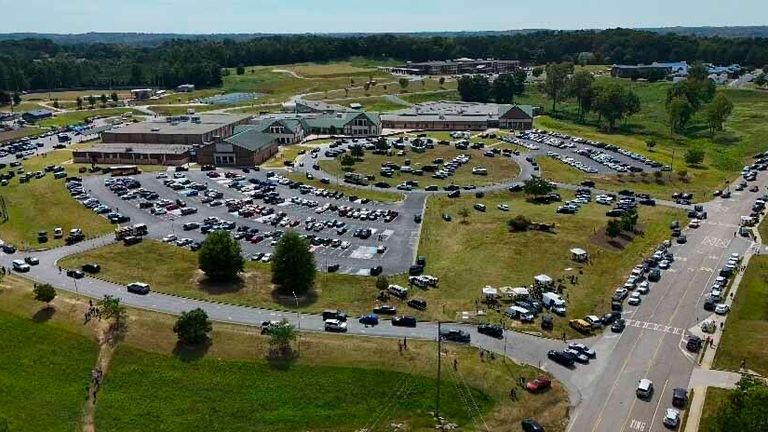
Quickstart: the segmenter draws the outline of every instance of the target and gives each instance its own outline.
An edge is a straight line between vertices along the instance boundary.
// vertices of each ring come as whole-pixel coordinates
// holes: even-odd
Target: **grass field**
[[[29,93],[21,97],[25,101],[47,101],[57,99],[61,101],[75,101],[79,97],[86,98],[91,95],[98,95],[105,94],[109,96],[112,92],[117,92],[120,99],[130,98],[131,94],[129,90],[117,90],[96,89],[92,90],[72,91],[57,91],[51,92]]]
[[[451,90],[444,90],[426,93],[419,93],[407,95],[402,95],[401,98],[409,102],[414,104],[419,103],[435,101],[442,100],[460,100],[459,92],[453,89]]]
[[[174,431],[194,427],[209,430],[286,430],[349,431],[375,425],[377,430],[393,422],[404,422],[408,431],[435,430],[429,415],[434,403],[435,343],[409,339],[408,350],[400,354],[393,339],[351,337],[302,333],[299,339],[300,356],[294,362],[273,364],[265,360],[269,341],[255,329],[216,323],[211,334],[212,343],[204,350],[179,350],[172,328],[175,317],[129,308],[127,332],[112,359],[96,405],[96,430],[126,431],[141,430]],[[84,336],[93,337],[94,326],[82,324],[81,317],[88,303],[62,292],[53,303],[55,313],[45,315],[46,323],[36,324],[28,318],[40,310],[40,304],[32,300],[30,283],[13,275],[3,279],[0,292],[0,323],[6,331],[9,322],[18,322],[18,333],[24,345],[0,353],[3,360],[0,371],[12,367],[14,373],[0,376],[31,384],[26,394],[16,396],[14,388],[0,395],[4,407],[12,408],[10,430],[24,430],[30,425],[38,426],[33,430],[74,430],[78,423],[50,423],[72,413],[78,414],[89,369],[94,364],[95,346]],[[489,430],[503,430],[525,418],[534,416],[550,431],[563,431],[567,420],[567,397],[560,383],[554,382],[551,391],[536,396],[519,391],[519,401],[513,402],[506,396],[516,377],[531,378],[543,372],[499,359],[481,362],[475,348],[444,343],[444,362],[459,361],[458,374],[445,368],[440,413],[467,430],[474,430],[459,390],[465,397],[470,391]],[[77,363],[78,374],[68,374],[37,360],[48,352],[55,363]],[[21,429],[13,427],[17,418],[34,414],[38,417]],[[49,377],[62,381],[49,383],[57,393],[37,384]],[[55,409],[56,416],[39,416],[45,409]],[[19,358],[35,359],[31,368]],[[76,347],[72,341],[83,341],[84,347]],[[74,397],[63,390],[73,386]],[[38,405],[38,398],[45,399],[45,408]]]
[[[404,88],[399,85],[398,78],[390,75],[379,76],[377,85],[371,86],[366,90],[364,85],[368,77],[362,77],[356,80],[354,85],[349,81],[334,89],[325,90],[309,95],[307,99],[342,99],[340,98],[379,96],[389,94],[397,94],[405,97],[411,93],[416,93],[429,92],[425,94],[432,94],[432,92],[450,93],[450,90],[454,90],[458,87],[455,81],[450,81],[446,82],[441,86],[438,79],[430,78],[426,78],[415,81],[409,81],[408,86]],[[348,91],[343,90],[347,88]]]
[[[21,128],[16,130],[8,131],[4,131],[0,132],[0,143],[7,141],[15,140],[16,139],[40,134],[44,132],[43,130],[36,128]]]
[[[435,149],[428,149],[423,153],[412,152],[408,150],[404,156],[391,155],[393,156],[377,155],[367,151],[364,156],[364,160],[353,165],[354,172],[366,175],[374,175],[378,181],[388,182],[393,187],[407,180],[415,180],[419,182],[419,187],[423,188],[428,185],[435,185],[442,186],[452,184],[463,185],[474,184],[478,186],[499,183],[513,179],[519,174],[519,168],[516,163],[507,158],[498,156],[491,158],[483,156],[483,150],[458,150],[451,146],[435,145]],[[392,178],[386,178],[379,174],[382,163],[391,161],[401,166],[409,159],[413,168],[431,164],[434,159],[441,158],[447,162],[461,154],[468,154],[471,158],[469,162],[456,170],[454,175],[445,179],[434,179],[428,172],[421,176],[396,172]],[[345,172],[340,162],[341,156],[333,160],[324,160],[319,163],[321,169],[337,177],[342,178]],[[471,170],[475,167],[484,167],[489,171],[487,176],[473,175]]]
[[[429,198],[418,252],[427,258],[426,273],[440,277],[440,289],[418,292],[432,305],[432,315],[455,321],[460,311],[473,311],[475,303],[481,296],[481,290],[486,284],[495,287],[532,285],[534,275],[544,273],[555,279],[573,274],[578,275],[578,285],[566,284],[568,319],[592,313],[604,313],[610,310],[610,293],[626,279],[631,268],[668,236],[668,224],[675,219],[683,220],[685,215],[678,211],[662,208],[640,208],[640,223],[645,229],[645,236],[638,236],[621,251],[593,241],[593,234],[604,229],[608,219],[604,214],[605,208],[595,204],[586,205],[575,215],[555,214],[555,205],[537,205],[529,203],[520,195],[505,192],[487,195],[482,199],[466,197],[451,199],[443,196]],[[506,225],[507,220],[521,214],[537,222],[556,223],[556,234],[537,232],[510,233]],[[589,251],[591,263],[583,267],[583,274],[578,274],[579,265],[570,260],[569,249],[579,247]],[[555,318],[556,331],[566,330],[567,318]],[[476,201],[487,205],[487,213],[482,213],[471,208]],[[469,209],[470,215],[463,224],[458,212],[463,208]],[[496,205],[503,202],[510,206],[510,212],[498,211]],[[446,223],[440,216],[444,213],[450,214],[454,220]],[[497,322],[501,317],[491,312],[489,318]],[[561,191],[564,200],[571,196],[569,192]]]
[[[51,314],[41,309],[42,304],[32,300],[29,283],[13,277],[6,277],[0,284],[0,330],[2,334],[3,346],[0,352],[0,386],[3,390],[0,394],[0,417],[8,421],[8,431],[22,430],[49,431],[72,431],[80,428],[81,405],[85,399],[85,390],[88,382],[90,370],[95,363],[98,346],[86,335],[71,330],[72,325],[52,325],[48,320]],[[19,290],[21,285],[25,290],[22,294]]]
[[[726,325],[715,359],[715,367],[719,369],[732,370],[739,370],[742,360],[746,360],[746,367],[764,376],[768,374],[768,301],[768,256],[753,256],[750,261],[742,280]]]
[[[62,227],[65,232],[74,227],[80,227],[88,237],[106,233],[113,229],[112,225],[104,218],[87,209],[71,198],[64,186],[64,180],[55,180],[49,172],[43,179],[33,179],[28,183],[20,184],[17,178],[12,179],[8,186],[0,187],[0,194],[5,200],[8,208],[9,220],[5,222],[0,222],[0,238],[21,248],[38,247],[37,232],[44,230],[49,232],[49,242],[40,246],[53,247],[64,243],[62,239],[54,240],[51,233],[55,227]],[[48,153],[46,157],[39,156],[31,158],[22,163],[27,172],[41,170],[48,165],[62,164],[70,175],[77,175],[79,165],[63,163],[71,160],[71,150],[59,150]]]
[[[731,390],[712,387],[708,387],[706,393],[704,405],[702,412],[702,416],[700,420],[699,427],[699,432],[722,432],[713,423],[714,417],[721,406],[728,400]]]
[[[268,168],[285,167],[285,162],[292,162],[298,157],[301,151],[308,152],[312,147],[298,144],[292,145],[283,145],[279,147],[278,153],[260,165],[264,168]]]
[[[407,106],[389,100],[382,96],[373,96],[369,97],[350,98],[327,100],[329,103],[338,104],[343,106],[347,106],[352,103],[359,103],[363,106],[362,110],[369,112],[384,112],[398,110],[407,108]]]

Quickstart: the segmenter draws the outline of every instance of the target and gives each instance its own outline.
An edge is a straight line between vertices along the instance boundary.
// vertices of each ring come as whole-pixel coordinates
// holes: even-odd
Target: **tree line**
[[[547,31],[502,35],[415,36],[411,35],[378,34],[356,37],[325,35],[278,35],[255,37],[248,40],[171,40],[154,47],[139,47],[114,43],[88,44],[58,44],[46,39],[0,40],[0,89],[16,91],[33,89],[148,85],[168,87],[190,82],[200,87],[220,85],[221,69],[245,65],[261,65],[331,61],[357,56],[375,59],[398,59],[416,61],[449,59],[462,57],[515,59],[534,64],[567,62],[603,64],[610,63],[649,63],[654,61],[681,60],[692,62],[698,59],[720,64],[738,63],[758,67],[768,64],[768,38],[706,38],[623,29],[598,31]]]

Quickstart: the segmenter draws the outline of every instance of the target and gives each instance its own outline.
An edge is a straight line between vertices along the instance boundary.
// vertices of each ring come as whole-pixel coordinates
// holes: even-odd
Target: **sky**
[[[0,33],[21,32],[57,33],[112,32],[176,33],[208,34],[213,33],[330,33],[363,32],[472,31],[542,28],[555,29],[574,29],[627,27],[768,25],[768,9],[764,0],[542,0],[538,1],[506,0],[207,0],[0,0],[2,15]]]

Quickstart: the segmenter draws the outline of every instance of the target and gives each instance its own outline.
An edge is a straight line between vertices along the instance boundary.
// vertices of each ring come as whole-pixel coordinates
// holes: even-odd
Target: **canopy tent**
[[[574,248],[570,249],[571,259],[575,261],[582,262],[587,261],[588,257],[588,253],[584,249],[578,248]]]
[[[487,298],[496,298],[498,295],[498,290],[495,288],[490,287],[492,286],[485,286],[482,290],[483,295]]]
[[[545,287],[551,286],[553,283],[553,279],[547,275],[543,274],[541,274],[534,277],[534,281],[536,286]]]

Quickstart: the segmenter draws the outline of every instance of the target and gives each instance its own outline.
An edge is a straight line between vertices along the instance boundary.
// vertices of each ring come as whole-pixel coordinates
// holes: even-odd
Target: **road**
[[[586,341],[597,351],[597,358],[589,365],[570,370],[546,360],[546,350],[564,347],[562,342],[509,331],[505,339],[499,340],[478,334],[471,326],[454,324],[448,326],[464,328],[472,334],[472,345],[504,354],[515,361],[540,367],[549,371],[567,387],[573,408],[569,431],[632,431],[643,432],[664,430],[661,420],[665,409],[671,406],[671,391],[676,387],[687,387],[696,361],[684,348],[685,335],[696,331],[698,324],[711,315],[702,308],[703,297],[730,253],[735,252],[744,255],[752,246],[752,241],[734,236],[740,216],[748,213],[758,194],[745,191],[734,193],[730,200],[717,199],[704,205],[710,216],[699,229],[686,229],[688,243],[671,247],[676,257],[671,269],[665,271],[661,281],[654,284],[639,307],[629,307],[625,314],[629,324],[622,334],[608,332]],[[119,296],[126,305],[166,313],[176,314],[198,307],[204,309],[216,321],[255,326],[266,320],[285,318],[304,331],[323,332],[321,316],[208,302],[156,293],[142,296],[127,293],[124,287],[92,278],[86,278],[76,281],[60,273],[56,263],[62,257],[109,243],[109,236],[72,246],[58,248],[35,254],[42,262],[25,276],[39,282],[50,283],[64,290],[96,298],[107,294]],[[416,328],[393,327],[387,320],[375,327],[365,327],[350,319],[349,333],[353,335],[403,338],[436,339],[437,323],[419,323]],[[650,378],[657,389],[649,401],[637,400],[634,391],[640,378]],[[0,264],[10,268],[12,259],[22,258],[24,254],[0,255]],[[761,175],[756,183],[765,191],[766,179]]]

